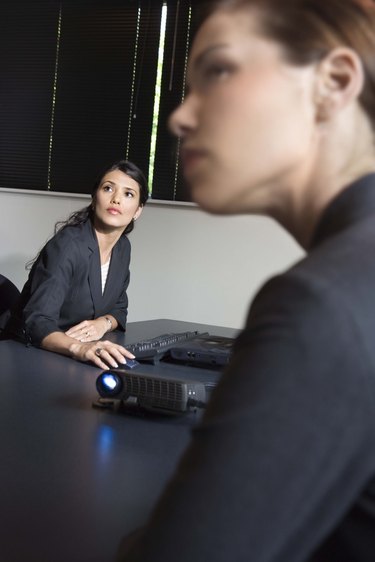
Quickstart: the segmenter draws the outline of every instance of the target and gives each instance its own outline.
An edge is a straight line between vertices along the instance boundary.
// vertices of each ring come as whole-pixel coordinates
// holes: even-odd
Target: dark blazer
[[[30,272],[29,277],[22,291],[20,300],[8,326],[14,335],[35,345],[39,345],[44,337],[55,331],[65,331],[70,327],[86,319],[94,319],[109,313],[116,318],[120,329],[125,330],[126,324],[128,301],[126,291],[129,283],[130,243],[126,236],[122,236],[113,249],[105,290],[102,295],[101,280],[101,269],[98,243],[91,222],[87,222],[79,226],[68,226],[61,230],[45,245]]]
[[[146,527],[123,544],[118,560],[132,562],[208,562],[374,562],[375,555],[375,175],[369,175],[349,186],[329,205],[317,229],[313,244],[307,256],[287,272],[270,280],[260,291],[252,304],[245,327],[236,343],[232,360],[214,393],[203,420],[193,431],[191,444]]]

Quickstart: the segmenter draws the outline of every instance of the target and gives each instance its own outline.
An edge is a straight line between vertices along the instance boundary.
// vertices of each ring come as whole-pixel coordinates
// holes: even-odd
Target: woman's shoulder
[[[90,234],[92,237],[93,229],[90,219],[78,224],[67,224],[62,227],[56,234],[64,234],[71,237],[76,237],[80,236],[84,233]]]
[[[53,237],[48,241],[44,247],[44,252],[51,253],[60,252],[73,253],[75,248],[84,246],[93,245],[95,241],[92,234],[90,226],[85,223],[73,226],[69,225],[65,226],[55,233]]]
[[[56,234],[52,237],[51,241],[55,240],[58,242],[66,240],[67,241],[87,242],[89,240],[94,240],[92,228],[90,221],[85,221],[87,222],[76,225],[66,225],[62,228],[56,232]]]

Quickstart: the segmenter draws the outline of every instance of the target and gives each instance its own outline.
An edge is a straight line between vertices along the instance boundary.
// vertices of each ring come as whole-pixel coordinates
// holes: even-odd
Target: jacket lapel
[[[116,265],[117,264],[121,263],[120,256],[120,241],[118,241],[112,250],[112,254],[106,284],[104,291],[103,298],[103,304],[105,304],[107,300],[107,295],[119,294],[119,285],[122,286],[123,282],[123,276]]]
[[[88,275],[88,279],[94,310],[94,315],[97,316],[97,311],[101,308],[102,302],[101,273],[101,269],[99,249],[96,237],[91,224],[90,221],[87,221],[88,235],[89,268]]]

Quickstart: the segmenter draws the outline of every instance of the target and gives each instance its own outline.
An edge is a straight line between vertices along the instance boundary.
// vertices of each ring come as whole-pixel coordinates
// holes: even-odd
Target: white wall
[[[211,216],[191,205],[175,205],[149,202],[130,237],[132,248],[131,281],[129,289],[129,321],[168,318],[238,328],[242,326],[250,300],[261,284],[273,274],[283,270],[302,256],[303,252],[290,236],[271,220],[263,217],[225,217]],[[52,235],[55,222],[66,218],[69,213],[88,204],[88,197],[18,191],[0,190],[0,272],[10,278],[21,289],[26,279],[25,263],[36,255],[47,239]]]

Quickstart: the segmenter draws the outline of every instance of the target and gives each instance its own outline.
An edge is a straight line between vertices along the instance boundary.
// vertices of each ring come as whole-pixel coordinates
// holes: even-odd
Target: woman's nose
[[[170,130],[175,136],[184,138],[193,127],[191,112],[185,100],[182,104],[177,107],[171,114],[169,118],[168,125]]]
[[[113,203],[119,204],[120,199],[119,198],[119,194],[116,192],[115,192],[112,194],[111,201]]]

